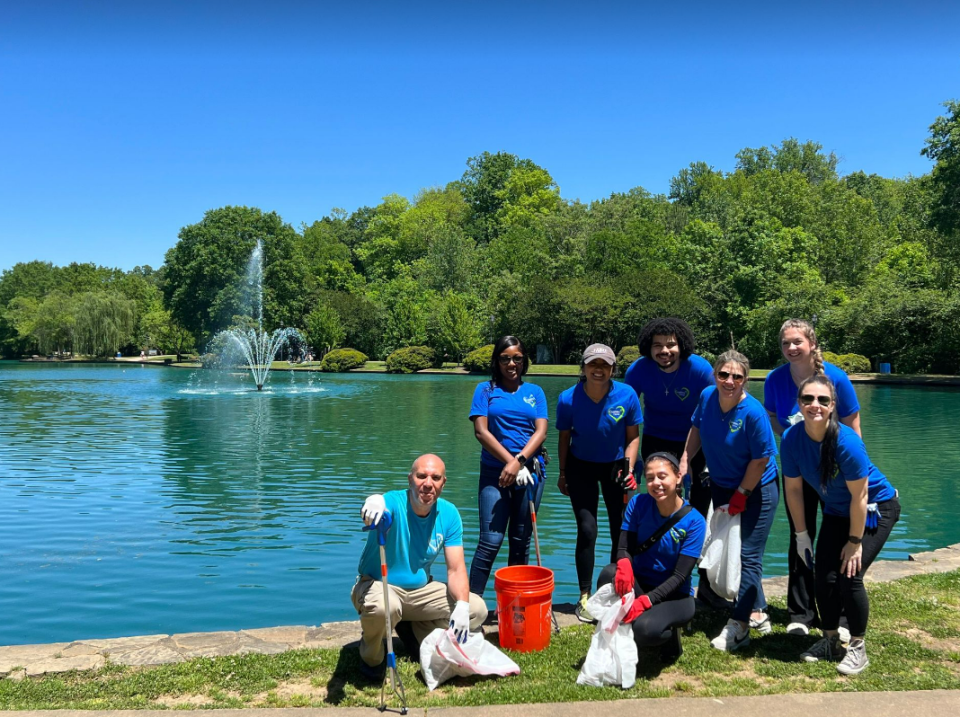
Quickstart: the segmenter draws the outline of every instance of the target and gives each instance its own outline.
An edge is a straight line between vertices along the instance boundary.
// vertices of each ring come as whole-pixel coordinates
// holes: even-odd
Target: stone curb
[[[163,634],[103,639],[92,639],[37,645],[0,646],[0,678],[15,680],[52,673],[98,669],[108,663],[132,666],[150,666],[182,662],[198,657],[211,657],[248,654],[274,654],[299,649],[344,647],[359,640],[360,630],[359,621],[330,622],[319,626],[290,626],[204,633],[198,632],[169,635]],[[940,549],[910,556],[906,561],[884,560],[875,562],[867,576],[868,582],[886,582],[918,574],[947,572],[960,569],[960,543]],[[572,604],[555,604],[554,610],[561,628],[577,624]],[[763,580],[764,590],[769,597],[786,595],[787,578],[783,576]],[[487,633],[496,632],[496,623],[491,618]]]

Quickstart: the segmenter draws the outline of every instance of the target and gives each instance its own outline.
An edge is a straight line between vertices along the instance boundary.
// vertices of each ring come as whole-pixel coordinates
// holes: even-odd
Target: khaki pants
[[[389,584],[390,596],[391,624],[394,628],[401,619],[410,622],[416,639],[421,641],[436,628],[448,628],[450,615],[457,602],[448,593],[446,583],[434,581],[418,589],[406,590]],[[362,632],[360,646],[360,656],[367,664],[377,666],[385,659],[386,624],[382,581],[362,576],[352,590],[351,599],[360,616]],[[470,592],[470,630],[477,630],[487,618],[488,609],[482,598]]]

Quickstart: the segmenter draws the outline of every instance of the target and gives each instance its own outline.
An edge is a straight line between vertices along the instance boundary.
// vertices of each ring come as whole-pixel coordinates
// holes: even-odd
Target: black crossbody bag
[[[629,543],[632,542],[636,545],[636,537],[631,539],[628,535],[628,551],[634,556],[644,552],[649,549],[661,539],[663,535],[675,525],[693,509],[689,502],[680,509],[665,523],[648,538],[635,551]]]

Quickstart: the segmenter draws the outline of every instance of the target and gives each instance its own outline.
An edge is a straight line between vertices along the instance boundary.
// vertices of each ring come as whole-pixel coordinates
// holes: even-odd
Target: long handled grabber
[[[386,702],[387,681],[390,681],[392,693],[400,699],[401,704],[400,715],[407,715],[407,706],[404,689],[396,665],[396,658],[393,647],[390,600],[390,594],[388,584],[388,573],[385,548],[386,535],[392,523],[392,515],[387,510],[381,517],[376,525],[365,526],[364,530],[377,530],[380,557],[386,626],[387,653],[386,658],[387,668],[381,690],[381,698],[379,711],[383,712],[387,709]]]
[[[538,567],[542,567],[537,526],[535,502],[534,497],[537,483],[535,482],[527,487],[527,494],[531,518],[537,564]],[[551,613],[555,634],[560,634],[560,629],[555,612],[551,608]]]

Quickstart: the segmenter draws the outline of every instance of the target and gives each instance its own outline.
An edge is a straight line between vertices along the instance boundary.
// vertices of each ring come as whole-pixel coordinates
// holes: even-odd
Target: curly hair
[[[815,374],[824,374],[824,359],[819,345],[814,327],[810,322],[800,319],[789,319],[781,326],[779,337],[782,345],[784,334],[786,330],[791,328],[799,330],[808,340],[811,345],[811,357],[813,361]]]
[[[639,354],[652,359],[651,351],[654,336],[658,335],[667,336],[675,335],[680,351],[680,361],[684,360],[694,353],[696,346],[695,338],[691,327],[681,319],[673,317],[660,317],[650,321],[641,329],[638,339]]]

